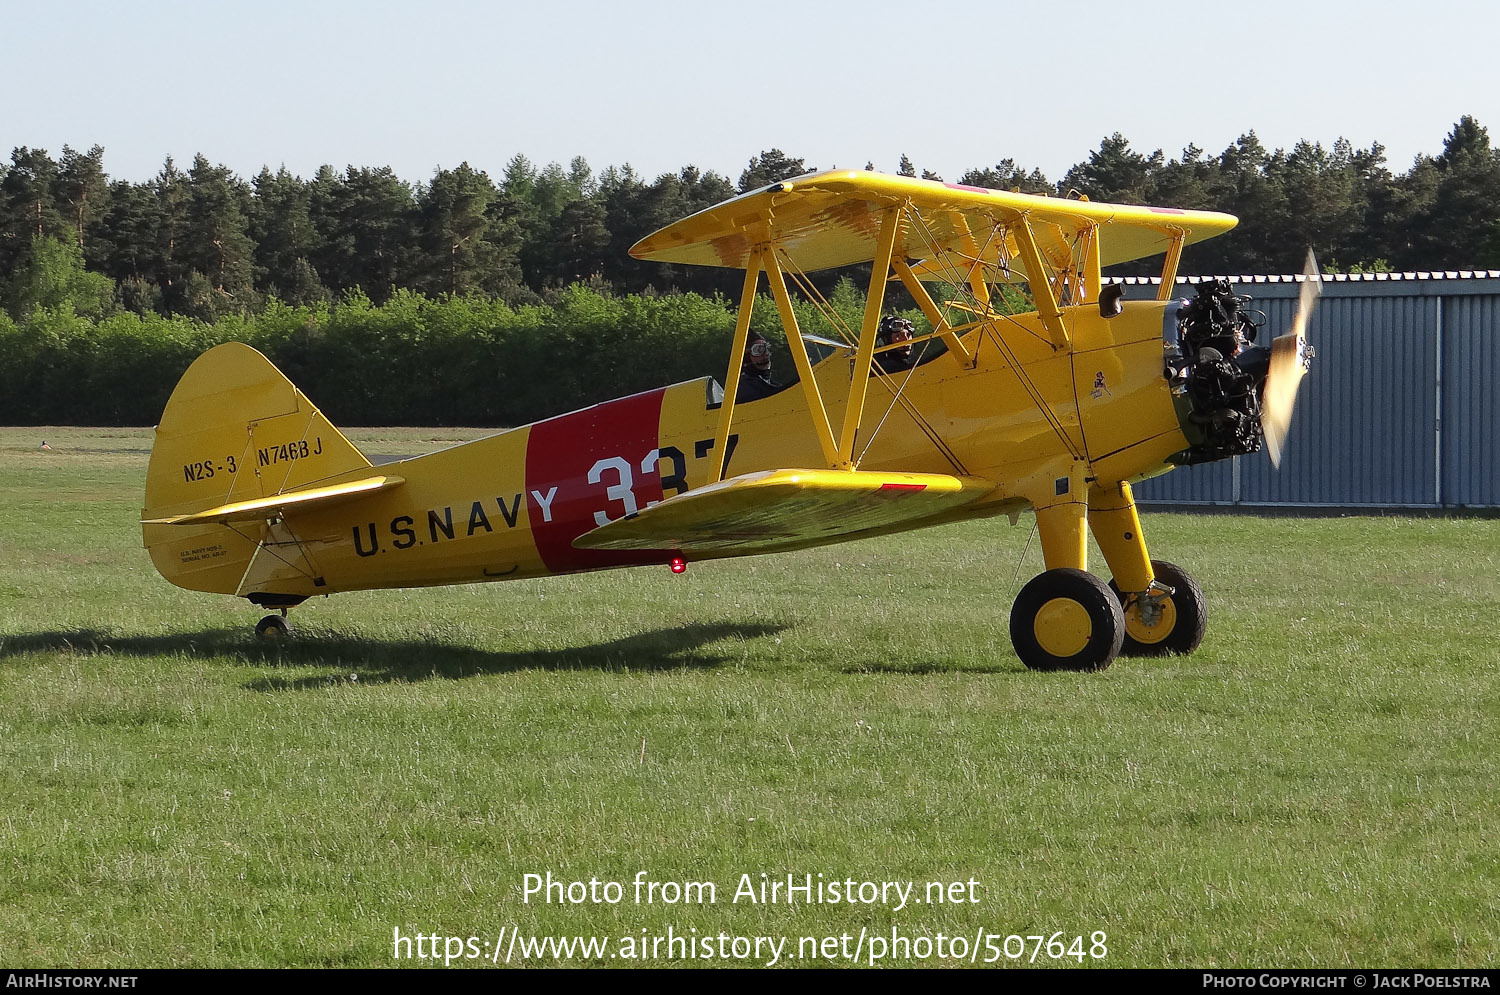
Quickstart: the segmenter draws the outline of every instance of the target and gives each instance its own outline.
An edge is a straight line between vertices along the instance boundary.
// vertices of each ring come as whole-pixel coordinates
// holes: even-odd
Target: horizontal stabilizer
[[[620,550],[662,549],[691,553],[745,553],[819,542],[867,531],[887,531],[911,521],[932,517],[973,501],[993,490],[993,484],[977,478],[930,474],[828,470],[782,469],[745,474],[673,497],[634,515],[592,530],[573,541],[577,548]]]
[[[292,491],[276,495],[230,503],[195,513],[167,518],[143,520],[142,525],[197,525],[211,523],[223,524],[234,521],[252,521],[281,516],[286,512],[319,508],[396,487],[404,483],[404,478],[392,475],[365,478],[335,485]]]

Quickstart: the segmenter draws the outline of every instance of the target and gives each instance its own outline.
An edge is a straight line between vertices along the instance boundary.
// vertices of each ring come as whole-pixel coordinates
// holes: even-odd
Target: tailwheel
[[[290,635],[290,627],[283,613],[282,615],[268,615],[262,618],[255,628],[256,634],[261,639],[272,643],[281,641]]]
[[[1128,656],[1155,656],[1192,653],[1201,643],[1205,633],[1207,617],[1206,599],[1197,582],[1182,569],[1168,562],[1153,560],[1151,564],[1154,577],[1152,590],[1143,595],[1122,595],[1113,579],[1108,586],[1122,602],[1126,632],[1121,654]]]
[[[1107,668],[1120,651],[1126,628],[1119,600],[1104,582],[1088,572],[1070,568],[1050,569],[1031,580],[1020,592],[1012,608],[1010,624],[1012,642],[1019,657],[1029,669],[1044,670],[1098,671]]]

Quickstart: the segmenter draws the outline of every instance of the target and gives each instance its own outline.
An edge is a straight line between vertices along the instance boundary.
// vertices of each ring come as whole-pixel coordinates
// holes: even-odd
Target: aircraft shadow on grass
[[[1017,672],[1019,666],[1010,666],[1002,654],[996,661],[975,666],[971,665],[943,662],[903,661],[882,661],[845,665],[839,671],[847,675],[883,674],[913,676],[925,676],[937,674]]]
[[[561,648],[498,653],[434,640],[391,641],[365,638],[332,631],[304,631],[276,646],[256,642],[240,628],[155,636],[130,636],[85,629],[0,636],[0,661],[31,653],[60,653],[82,656],[185,656],[191,658],[215,658],[252,665],[317,668],[326,672],[300,678],[266,677],[247,682],[246,689],[268,692],[317,689],[345,683],[380,683],[462,678],[527,670],[657,671],[720,666],[735,658],[727,646],[715,646],[728,640],[748,640],[777,634],[786,625],[699,623],[680,627],[653,630],[605,642]]]

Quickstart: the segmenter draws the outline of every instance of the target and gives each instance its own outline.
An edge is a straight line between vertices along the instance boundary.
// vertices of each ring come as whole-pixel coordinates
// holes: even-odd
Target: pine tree
[[[479,291],[494,292],[506,283],[514,284],[520,275],[515,263],[515,246],[503,226],[491,231],[491,208],[501,194],[485,172],[473,170],[466,161],[454,170],[438,170],[418,199],[417,207],[426,267],[422,285],[428,292],[461,294]]]
[[[1252,130],[1241,136],[1219,155],[1217,173],[1211,184],[1210,199],[1217,209],[1240,217],[1240,225],[1227,235],[1194,247],[1194,267],[1199,272],[1230,274],[1272,271],[1277,236],[1272,219],[1282,215],[1285,197],[1279,181],[1268,173],[1269,155]]]
[[[595,201],[587,198],[579,198],[564,206],[553,232],[552,252],[554,260],[554,269],[563,284],[580,281],[588,281],[601,276],[604,268],[604,255],[609,245],[609,232],[606,226],[606,213],[604,207]]]
[[[347,197],[347,190],[342,176],[329,165],[322,165],[308,185],[308,214],[315,233],[308,248],[310,261],[325,286],[336,296],[357,285],[358,280],[353,237],[341,213]]]
[[[1075,165],[1064,177],[1060,185],[1065,191],[1071,189],[1088,196],[1091,200],[1125,204],[1144,204],[1153,173],[1163,167],[1164,155],[1159,149],[1148,157],[1129,149],[1129,141],[1120,133],[1116,132],[1102,140],[1099,149],[1092,153],[1086,163]]]
[[[59,172],[57,164],[45,150],[23,147],[14,148],[10,166],[0,178],[0,273],[9,273],[29,252],[33,239],[40,237],[67,239],[71,231],[67,218],[57,207],[55,195]]]
[[[110,184],[108,203],[93,240],[91,252],[98,260],[99,269],[118,283],[123,289],[127,283],[155,285],[158,232],[161,224],[160,205],[151,184],[134,184],[127,181],[116,181]],[[132,289],[132,302],[125,306],[133,308],[143,297]]]
[[[74,230],[78,244],[91,264],[103,262],[93,242],[108,206],[109,182],[103,167],[104,148],[96,144],[86,153],[79,153],[65,145],[63,149],[57,183],[57,201],[68,206],[70,222]]]
[[[386,301],[395,287],[413,285],[418,244],[415,202],[411,186],[397,178],[389,167],[370,169],[350,166],[341,177],[325,165],[312,182],[310,210],[319,233],[321,246],[315,267],[331,289],[341,292],[360,287],[376,304]]]
[[[1472,117],[1464,115],[1447,137],[1443,152],[1434,159],[1437,178],[1430,217],[1425,228],[1426,267],[1434,268],[1486,268],[1500,263],[1500,158],[1491,146],[1487,130]]]
[[[738,191],[743,193],[763,187],[775,182],[816,171],[816,167],[807,167],[803,159],[789,157],[779,149],[774,148],[751,158],[747,167],[739,176]]]
[[[220,306],[213,309],[214,315],[238,300],[240,306],[251,306],[254,293],[254,244],[248,234],[248,213],[250,194],[248,187],[224,165],[212,165],[203,155],[197,155],[189,172],[183,233],[179,256],[188,269],[202,274],[220,298]],[[195,308],[201,317],[212,317],[202,314],[201,304]]]
[[[189,191],[187,179],[169,155],[165,161],[163,168],[151,182],[151,187],[156,203],[154,214],[155,226],[151,265],[155,282],[160,289],[167,308],[174,308],[178,299],[179,286],[190,270],[182,245],[187,225],[187,205]]]
[[[312,193],[310,185],[282,168],[274,175],[265,167],[252,182],[255,193],[249,217],[248,234],[255,246],[256,286],[260,291],[273,293],[280,299],[292,304],[304,304],[327,298],[328,292],[319,279],[311,260],[318,247],[319,235],[313,223],[311,211]]]

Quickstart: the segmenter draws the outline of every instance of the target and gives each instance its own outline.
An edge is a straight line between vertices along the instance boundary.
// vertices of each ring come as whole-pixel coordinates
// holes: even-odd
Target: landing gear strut
[[[1040,670],[1100,671],[1108,667],[1116,655],[1147,656],[1191,653],[1203,640],[1207,615],[1204,594],[1191,576],[1171,563],[1149,559],[1129,482],[1106,484],[1088,480],[1083,465],[1075,463],[1067,477],[1056,475],[1053,490],[1033,500],[1047,570],[1028,583],[1016,598],[1010,618],[1011,638],[1017,654],[1027,667]],[[1091,530],[1115,578],[1108,585],[1087,571],[1086,529]]]

